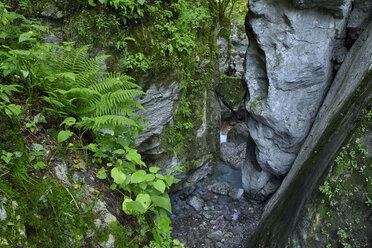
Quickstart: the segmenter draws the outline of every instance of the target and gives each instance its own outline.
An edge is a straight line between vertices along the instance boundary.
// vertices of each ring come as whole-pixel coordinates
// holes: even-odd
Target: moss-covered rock
[[[225,105],[230,109],[235,112],[239,110],[244,103],[244,98],[246,93],[246,89],[244,84],[243,83],[241,78],[233,77],[228,76],[224,74],[220,74],[220,78],[218,83],[216,89],[217,94]]]

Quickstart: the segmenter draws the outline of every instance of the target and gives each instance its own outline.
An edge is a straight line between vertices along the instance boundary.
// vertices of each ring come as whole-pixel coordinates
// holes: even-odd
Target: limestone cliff
[[[355,127],[357,118],[362,108],[368,104],[371,98],[372,34],[372,24],[369,25],[348,52],[328,91],[326,85],[333,77],[324,70],[330,70],[332,55],[336,38],[342,38],[341,30],[346,28],[347,24],[347,16],[350,11],[349,2],[339,3],[339,12],[334,6],[330,12],[323,12],[321,8],[311,9],[320,1],[313,1],[303,13],[305,17],[316,16],[310,23],[315,24],[319,29],[325,13],[330,13],[326,20],[333,22],[332,38],[326,35],[332,28],[321,28],[317,34],[320,38],[329,37],[318,44],[322,47],[309,51],[302,47],[294,50],[305,52],[299,57],[295,56],[296,65],[293,69],[300,68],[300,72],[293,74],[291,67],[286,70],[292,73],[281,74],[276,71],[272,72],[272,57],[266,57],[267,70],[264,79],[268,81],[267,92],[286,92],[285,103],[292,102],[291,106],[283,104],[283,109],[276,109],[285,115],[287,111],[292,110],[291,118],[298,118],[293,124],[299,124],[306,120],[307,124],[297,126],[296,133],[302,130],[302,135],[293,136],[291,132],[279,132],[281,123],[280,118],[274,122],[270,122],[270,116],[283,116],[282,114],[272,113],[267,108],[272,102],[266,100],[259,111],[251,111],[251,134],[257,145],[256,153],[259,165],[270,172],[280,174],[275,168],[282,168],[284,173],[291,167],[275,167],[275,165],[284,165],[286,161],[294,160],[292,167],[279,189],[266,205],[262,220],[256,233],[248,247],[293,247],[288,237],[299,237],[292,234],[296,229],[300,228],[298,219],[303,211],[304,204],[310,202],[313,196],[345,140],[349,138]],[[292,84],[292,86],[301,85],[302,89],[320,87],[322,91],[304,91],[300,101],[290,95],[292,90],[298,92],[299,88],[291,87],[287,84],[282,85],[275,80],[279,74],[285,79],[299,75],[306,76],[310,69],[314,69],[310,80],[305,80],[298,84]],[[263,160],[262,151],[270,151],[270,144],[275,144],[277,149],[282,148],[286,151],[294,152],[291,160],[283,160],[281,156],[282,152],[276,153],[268,160]],[[261,5],[264,1],[251,2],[252,8],[256,5],[277,11],[288,5],[273,7],[273,5]],[[305,43],[310,47],[315,43],[310,40],[316,36],[308,35]],[[266,124],[272,123],[279,126],[269,132]],[[325,63],[317,69],[313,66],[315,61]],[[307,116],[303,119],[299,118],[300,114],[305,108]],[[304,247],[317,247],[306,243],[298,244]],[[247,62],[248,69],[250,51],[248,49]],[[305,8],[307,2],[302,2],[301,8]],[[256,31],[257,37],[265,33]],[[263,44],[263,51],[267,52],[267,46]],[[325,4],[320,7],[330,8],[329,4]],[[308,101],[305,106],[301,105],[301,101]],[[262,140],[257,141],[257,135],[261,135]],[[327,94],[323,102],[321,99],[323,94]],[[258,17],[265,14],[257,11]],[[307,58],[302,64],[300,58]],[[296,36],[289,32],[291,39]],[[262,43],[258,38],[257,47]],[[266,99],[270,99],[271,93],[269,93]],[[274,143],[282,139],[282,143]],[[292,23],[290,17],[287,23]],[[265,65],[265,59],[260,62]],[[260,145],[267,144],[262,149]],[[291,151],[291,145],[296,149]],[[269,47],[274,43],[268,42]],[[292,80],[283,80],[288,83]],[[337,32],[337,27],[342,28]],[[278,91],[277,85],[281,86]],[[263,117],[262,113],[268,114]],[[302,136],[300,139],[293,138]],[[254,23],[255,19],[249,22]],[[279,71],[283,72],[280,66]],[[318,112],[317,107],[321,106]],[[311,95],[311,99],[306,98]]]

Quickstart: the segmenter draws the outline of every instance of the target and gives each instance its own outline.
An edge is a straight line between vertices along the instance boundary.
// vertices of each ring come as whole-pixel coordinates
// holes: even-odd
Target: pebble
[[[207,237],[213,240],[217,241],[221,241],[223,239],[223,235],[222,231],[218,230],[216,231],[211,233],[207,235]]]
[[[196,211],[201,211],[203,207],[204,203],[205,202],[201,199],[195,196],[194,196],[189,200],[188,204],[193,207]]]

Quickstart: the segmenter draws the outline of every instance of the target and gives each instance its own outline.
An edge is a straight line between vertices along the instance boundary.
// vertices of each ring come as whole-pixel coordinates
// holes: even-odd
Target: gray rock
[[[223,232],[219,230],[215,231],[211,233],[210,233],[206,236],[212,240],[217,241],[221,241],[223,238]]]
[[[207,186],[207,189],[212,192],[218,194],[223,195],[227,195],[230,191],[232,188],[231,184],[224,182],[217,181]]]
[[[196,196],[193,196],[188,202],[189,205],[193,207],[196,211],[201,211],[204,205],[204,201]]]
[[[249,31],[250,45],[247,51],[245,78],[251,98],[246,102],[246,108],[249,112],[248,125],[250,133],[257,147],[256,156],[258,164],[265,172],[278,176],[283,176],[289,171],[303,141],[309,130],[326,91],[331,81],[333,66],[331,62],[334,53],[333,48],[336,39],[340,39],[345,35],[346,17],[351,8],[351,1],[293,1],[300,9],[295,9],[281,1],[267,0],[249,1],[250,12],[247,27]],[[341,14],[334,16],[334,13],[321,11],[315,7],[321,7],[331,9]]]
[[[211,220],[216,220],[222,213],[219,211],[207,211],[203,212],[203,215],[206,219]],[[212,222],[211,224],[213,224]]]
[[[347,25],[348,35],[348,39],[347,41],[349,45],[353,44],[367,26],[372,20],[372,0],[354,0],[353,5],[353,9],[349,17]]]
[[[299,229],[298,222],[303,209],[307,209],[305,204],[314,202],[313,197],[318,190],[319,183],[329,171],[332,164],[341,147],[350,136],[357,124],[356,120],[361,109],[369,104],[372,98],[371,90],[372,86],[372,21],[350,50],[339,70],[318,113],[313,125],[291,169],[278,190],[265,206],[261,222],[250,242],[248,247],[256,248],[259,244],[268,247],[285,247],[291,235],[295,234],[295,230]],[[262,233],[266,234],[259,237]]]
[[[243,187],[248,197],[248,198],[260,201],[264,201],[269,196],[275,192],[280,185],[280,180],[276,179],[273,175],[262,169],[261,168],[257,169],[252,165],[245,165],[242,169],[242,179]]]
[[[246,152],[246,143],[242,143],[238,145],[235,144],[230,142],[226,142],[221,144],[221,159],[226,162],[235,167],[240,168],[244,162],[244,160]]]
[[[54,3],[48,2],[50,3],[46,3],[45,9],[41,14],[42,16],[55,19],[60,19],[64,17],[64,15],[62,11],[58,9],[56,5]]]
[[[246,123],[242,122],[243,123],[238,123],[231,128],[227,134],[227,140],[228,142],[232,142],[238,145],[247,142],[249,135],[249,130]]]
[[[244,191],[245,190],[240,188],[238,189],[234,189],[236,188],[232,189],[231,189],[229,193],[229,195],[232,199],[236,201],[240,200],[243,195]]]
[[[57,179],[66,185],[70,185],[70,183],[68,177],[69,174],[66,162],[64,160],[57,158],[53,160],[54,168],[53,168],[55,176],[57,177]]]
[[[217,38],[217,45],[220,52],[220,56],[219,61],[220,62],[219,67],[220,71],[223,73],[227,72],[229,67],[229,62],[227,57],[228,49],[228,42],[226,39],[226,38],[220,36],[218,37]]]
[[[174,109],[177,105],[182,91],[182,87],[176,80],[168,85],[165,83],[159,87],[155,84],[151,84],[150,88],[146,90],[146,95],[136,100],[148,111],[139,111],[140,115],[148,119],[148,124],[146,129],[137,137],[136,142],[138,145],[139,152],[149,154],[160,154],[165,152],[160,146],[162,132],[164,127],[172,123],[173,119]]]

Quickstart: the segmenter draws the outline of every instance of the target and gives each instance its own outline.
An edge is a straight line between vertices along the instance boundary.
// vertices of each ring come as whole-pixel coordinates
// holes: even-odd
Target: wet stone
[[[227,195],[232,188],[232,187],[229,183],[225,182],[215,182],[207,187],[210,191],[215,193],[218,194],[223,195]]]
[[[218,231],[213,232],[209,234],[208,233],[208,238],[209,238],[216,241],[221,241],[223,239],[223,235],[222,231],[218,230]]]
[[[194,196],[189,200],[188,204],[193,207],[196,211],[198,211],[202,210],[204,203],[205,202],[201,199],[195,196]]]
[[[262,213],[262,204],[251,203],[244,197],[240,195],[239,188],[235,188],[229,183],[225,181],[226,174],[221,173],[217,175],[213,174],[194,185],[194,190],[187,189],[172,193],[170,195],[173,213],[170,217],[172,221],[172,238],[177,238],[188,248],[194,248],[207,247],[214,248],[218,247],[227,248],[240,248],[244,246],[257,225]],[[233,219],[235,213],[237,220]],[[224,176],[223,180],[218,176]]]

